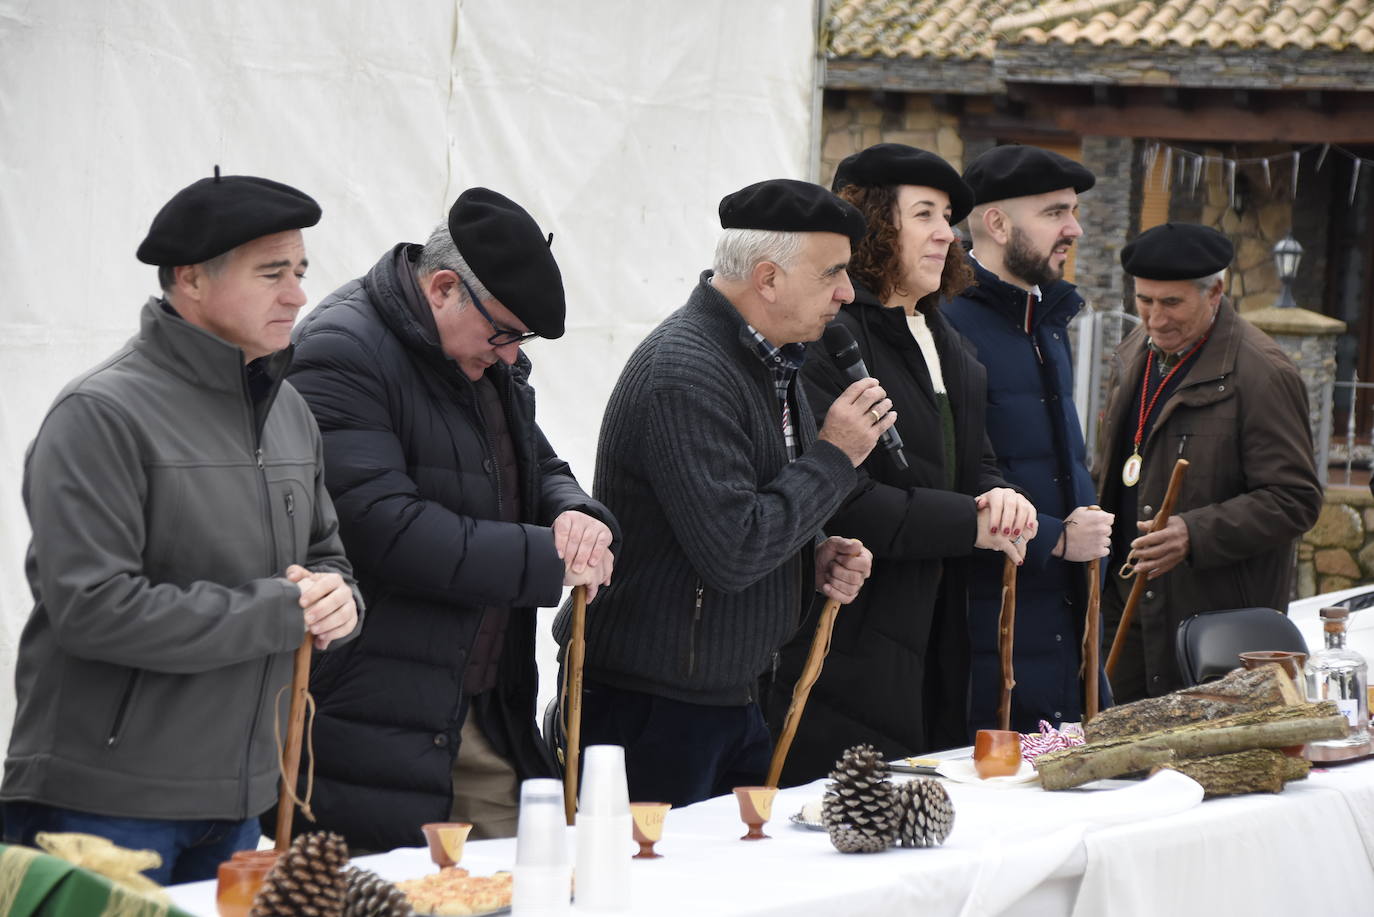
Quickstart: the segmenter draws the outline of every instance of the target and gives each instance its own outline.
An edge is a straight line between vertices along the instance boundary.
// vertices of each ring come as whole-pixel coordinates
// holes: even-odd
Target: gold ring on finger
[[[874,409],[869,409],[868,414],[872,417],[875,424],[879,423],[881,420],[881,415]]]

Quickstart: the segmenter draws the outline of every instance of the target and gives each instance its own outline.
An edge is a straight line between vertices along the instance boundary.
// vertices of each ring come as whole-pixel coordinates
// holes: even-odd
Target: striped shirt
[[[797,455],[796,437],[789,406],[789,394],[792,383],[805,358],[805,346],[797,342],[776,347],[754,328],[745,324],[755,341],[759,357],[770,370],[772,374],[776,393],[781,405],[782,431],[789,459],[795,459]]]

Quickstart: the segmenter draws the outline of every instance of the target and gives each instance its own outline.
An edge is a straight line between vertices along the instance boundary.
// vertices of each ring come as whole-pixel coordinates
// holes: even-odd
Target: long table
[[[741,842],[744,830],[733,796],[709,800],[668,814],[658,860],[635,860],[631,870],[631,914],[658,917],[736,915],[751,917],[795,917],[918,913],[924,917],[981,917],[985,915],[1100,917],[1216,917],[1233,914],[1374,914],[1374,761],[1315,771],[1307,780],[1289,784],[1283,792],[1201,801],[1201,788],[1189,778],[1168,771],[1138,783],[1109,782],[1116,788],[1048,793],[1036,787],[1002,787],[946,782],[956,811],[953,833],[941,848],[892,849],[880,854],[840,855],[824,833],[793,826],[787,817],[823,793],[823,782],[779,792],[765,842]],[[412,878],[434,869],[424,848],[407,848],[354,861],[390,879]],[[462,863],[478,875],[511,867],[514,840],[470,842]],[[192,913],[215,917],[213,881],[171,887],[173,901]],[[637,848],[627,838],[626,857]]]

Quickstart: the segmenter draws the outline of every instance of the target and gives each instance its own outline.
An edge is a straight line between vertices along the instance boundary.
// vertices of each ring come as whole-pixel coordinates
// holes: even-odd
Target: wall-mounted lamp
[[[1281,293],[1276,308],[1295,308],[1297,304],[1292,294],[1292,283],[1296,276],[1303,252],[1303,247],[1294,239],[1290,233],[1274,245],[1273,252],[1279,277],[1282,284]]]

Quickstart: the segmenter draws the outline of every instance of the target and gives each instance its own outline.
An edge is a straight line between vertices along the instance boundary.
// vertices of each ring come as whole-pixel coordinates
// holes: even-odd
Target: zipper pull
[[[288,517],[294,517],[294,496],[292,492],[287,492],[285,496],[285,506]]]
[[[1182,458],[1187,440],[1190,434],[1185,433],[1180,436],[1180,443],[1177,454],[1177,458]]]
[[[255,455],[257,467],[260,471],[264,469],[263,453],[261,447],[258,447],[255,451]]]

